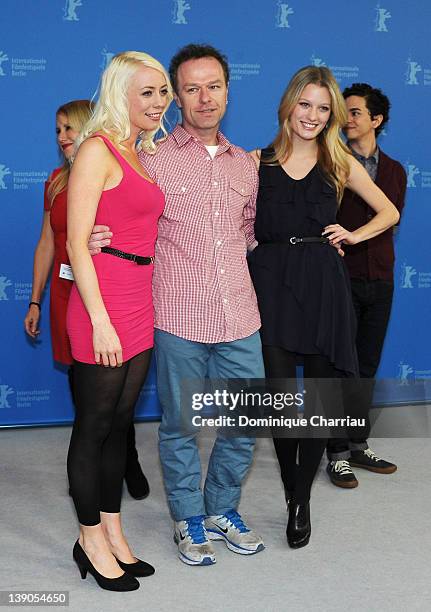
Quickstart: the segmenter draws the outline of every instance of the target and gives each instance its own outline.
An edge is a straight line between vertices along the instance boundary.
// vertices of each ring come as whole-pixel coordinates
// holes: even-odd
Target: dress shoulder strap
[[[129,169],[129,165],[122,155],[119,152],[112,143],[106,136],[99,134],[95,134],[89,137],[92,138],[101,138],[107,147],[116,158],[122,167],[123,168]]]
[[[263,159],[264,160],[269,158],[274,155],[274,149],[271,147],[261,148],[261,159]]]
[[[264,162],[269,159],[274,155],[274,149],[270,148],[261,148],[261,154],[259,168],[259,176],[262,180],[265,176],[265,178],[269,176],[273,176],[274,172],[274,168],[278,168],[279,167],[277,163],[269,164]]]

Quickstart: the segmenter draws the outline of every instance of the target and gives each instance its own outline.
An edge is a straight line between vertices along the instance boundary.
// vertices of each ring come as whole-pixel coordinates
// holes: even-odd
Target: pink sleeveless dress
[[[154,318],[152,299],[152,286],[153,264],[141,265],[109,254],[101,253],[92,257],[102,297],[111,321],[119,337],[123,352],[123,360],[126,361],[143,351],[153,346]],[[96,136],[103,140],[122,168],[123,177],[119,185],[102,193],[96,215],[95,224],[109,226],[113,234],[111,247],[125,252],[147,257],[154,256],[158,220],[164,209],[164,197],[157,185],[146,180],[129,164],[105,136]],[[94,364],[93,333],[91,321],[75,283],[72,288],[67,310],[67,326],[73,359],[80,362]]]

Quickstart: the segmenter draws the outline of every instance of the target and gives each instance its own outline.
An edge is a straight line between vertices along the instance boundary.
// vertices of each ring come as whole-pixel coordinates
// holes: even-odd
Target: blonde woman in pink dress
[[[152,566],[135,558],[122,531],[120,512],[121,493],[126,457],[126,438],[139,394],[147,373],[153,344],[153,311],[151,286],[158,219],[164,208],[164,195],[147,175],[138,160],[138,150],[155,151],[154,137],[161,127],[164,114],[172,98],[168,75],[159,62],[145,53],[127,52],[115,56],[103,75],[99,99],[94,114],[80,138],[81,143],[71,171],[68,194],[68,228],[67,249],[76,282],[72,290],[67,315],[67,324],[74,361],[75,378],[76,414],[68,456],[68,471],[72,494],[80,525],[80,535],[72,553],[83,578],[90,572],[103,589],[121,591],[133,590],[139,587],[136,577],[154,574]],[[88,252],[87,243],[94,223],[109,225],[114,233],[113,244],[92,258]]]

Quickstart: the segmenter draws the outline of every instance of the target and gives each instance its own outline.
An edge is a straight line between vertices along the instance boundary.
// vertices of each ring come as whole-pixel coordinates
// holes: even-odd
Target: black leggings
[[[137,355],[118,368],[105,367],[78,362],[74,362],[73,381],[76,411],[67,461],[68,474],[72,495],[80,524],[87,526],[93,526],[100,523],[100,511],[117,514],[120,510],[123,478],[125,470],[127,434],[134,415],[134,409],[148,370],[152,351],[151,348]]]
[[[327,442],[326,438],[280,438],[274,437],[273,440],[277,457],[280,467],[281,476],[284,486],[293,496],[298,503],[308,503],[310,496],[311,487],[318,468]],[[280,347],[263,345],[263,355],[266,375],[267,379],[296,379],[296,369],[297,355]],[[337,372],[327,357],[319,355],[300,355],[304,365],[304,378],[337,378]]]

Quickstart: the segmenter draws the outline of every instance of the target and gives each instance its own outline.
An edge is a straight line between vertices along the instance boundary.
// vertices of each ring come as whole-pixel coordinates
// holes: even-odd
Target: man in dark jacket
[[[356,345],[358,353],[361,387],[359,403],[361,416],[366,418],[367,426],[363,433],[349,439],[330,439],[327,448],[329,461],[327,471],[332,483],[343,488],[354,488],[359,484],[351,468],[358,467],[384,474],[396,472],[397,466],[380,458],[368,447],[367,440],[369,429],[368,413],[371,406],[374,387],[374,378],[379,365],[392,305],[394,255],[392,227],[378,236],[356,245],[345,247],[345,261],[351,278],[352,294],[358,324]],[[343,91],[348,113],[348,121],[345,132],[351,153],[365,168],[370,176],[401,213],[404,203],[406,187],[406,174],[401,164],[388,156],[378,147],[376,139],[389,118],[390,101],[380,90],[363,83],[356,83]],[[376,213],[357,195],[346,189],[339,211],[338,222],[347,229],[352,231],[368,222]]]

